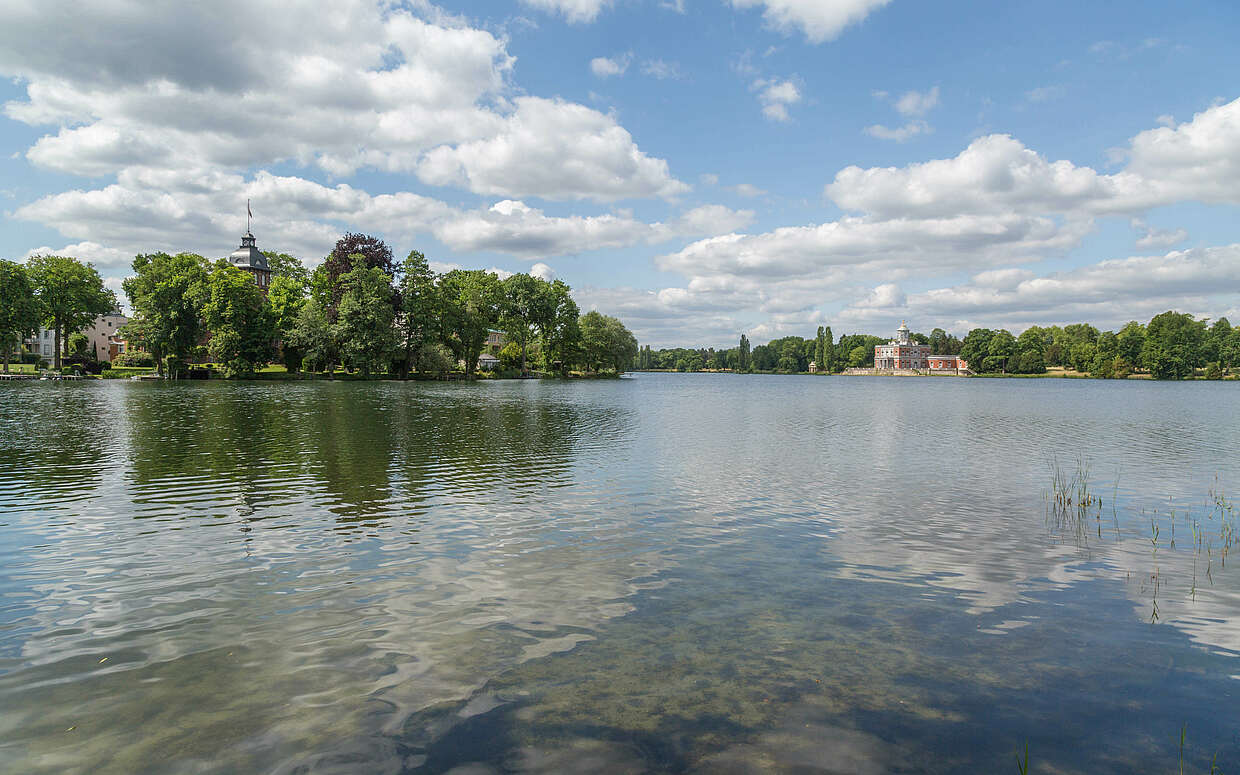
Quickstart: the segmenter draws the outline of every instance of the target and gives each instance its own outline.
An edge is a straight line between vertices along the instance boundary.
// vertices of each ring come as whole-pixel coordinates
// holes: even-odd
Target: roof
[[[228,259],[229,263],[240,268],[269,271],[267,259],[256,247],[256,240],[253,234],[247,231],[241,242],[241,246],[230,255]]]

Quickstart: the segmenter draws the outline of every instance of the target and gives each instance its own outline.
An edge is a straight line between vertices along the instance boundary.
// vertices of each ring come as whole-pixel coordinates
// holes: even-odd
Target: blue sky
[[[69,253],[93,262],[117,289],[135,252],[191,250],[212,257],[229,253],[243,231],[245,199],[252,199],[259,245],[318,263],[344,229],[380,234],[402,256],[415,247],[439,264],[556,276],[572,284],[580,305],[622,317],[644,344],[726,346],[744,332],[757,341],[831,324],[836,332],[886,332],[906,317],[916,330],[1091,321],[1109,327],[1173,308],[1208,317],[1240,317],[1240,247],[1235,228],[1240,192],[1239,11],[1235,3],[917,3],[905,0],[533,0],[521,3],[334,3],[250,1],[159,11],[120,1],[86,4],[22,1],[0,9],[0,144],[0,254],[17,260],[38,252]]]

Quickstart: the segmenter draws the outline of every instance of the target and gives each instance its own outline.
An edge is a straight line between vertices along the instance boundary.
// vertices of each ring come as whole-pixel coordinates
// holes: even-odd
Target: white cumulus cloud
[[[630,52],[612,58],[600,57],[593,58],[590,63],[591,72],[597,77],[604,78],[623,75],[627,70],[632,60],[632,53]]]
[[[731,0],[734,7],[741,9],[762,7],[764,20],[768,26],[785,34],[800,31],[811,43],[821,43],[835,38],[847,27],[861,22],[873,11],[886,5],[891,0]]]
[[[751,86],[751,90],[758,92],[758,101],[762,106],[762,112],[767,118],[776,121],[785,122],[790,119],[788,107],[801,101],[802,95],[796,83],[791,80],[765,79],[757,79]]]
[[[521,0],[525,5],[547,12],[560,15],[570,23],[589,23],[595,21],[601,12],[612,5],[612,0]]]

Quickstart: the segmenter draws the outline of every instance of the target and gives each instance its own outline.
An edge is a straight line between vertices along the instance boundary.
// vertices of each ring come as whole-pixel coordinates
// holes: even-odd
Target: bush
[[[101,363],[86,355],[76,354],[62,359],[62,365],[67,365],[75,367],[80,371],[84,373],[99,374],[103,367]]]
[[[126,367],[154,367],[154,362],[152,357],[149,353],[143,352],[131,352],[117,355],[112,364],[115,367],[119,366]]]

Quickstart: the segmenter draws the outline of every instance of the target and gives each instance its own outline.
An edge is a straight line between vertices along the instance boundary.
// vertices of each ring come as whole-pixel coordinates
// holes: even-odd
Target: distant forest
[[[1169,310],[1156,316],[1145,324],[1132,320],[1117,331],[1102,331],[1087,323],[1047,327],[1033,326],[1017,336],[1004,329],[973,328],[963,340],[937,327],[928,334],[912,333],[913,341],[930,346],[933,354],[962,356],[977,373],[1042,374],[1050,367],[1061,367],[1099,378],[1125,378],[1135,373],[1145,373],[1157,379],[1183,379],[1197,375],[1220,380],[1240,363],[1240,328],[1233,329],[1226,317],[1211,322]],[[847,368],[873,366],[874,346],[887,343],[891,338],[864,334],[841,335],[836,342],[829,326],[819,328],[815,337],[786,336],[755,347],[742,334],[738,346],[721,350],[710,348],[673,348],[654,350],[648,345],[638,350],[637,370],[730,371],[753,373],[805,373],[813,362],[819,372],[838,373]]]

